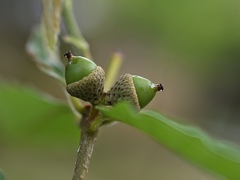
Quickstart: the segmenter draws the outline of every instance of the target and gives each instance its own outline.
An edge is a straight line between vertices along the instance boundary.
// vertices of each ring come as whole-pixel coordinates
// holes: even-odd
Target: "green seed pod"
[[[67,88],[67,91],[70,95],[91,103],[91,104],[96,105],[102,100],[103,94],[105,75],[105,73],[103,69],[99,66],[98,66],[92,61],[86,58],[79,56],[73,56],[69,50],[64,56],[68,58],[68,62],[66,66],[65,73],[65,78],[67,85],[66,90]]]
[[[131,103],[140,110],[141,109],[147,105],[154,97],[155,96],[157,91],[162,91],[164,87],[160,84],[154,84],[150,81],[147,79],[140,76],[125,74],[119,78],[115,84],[106,94],[105,98],[106,104],[111,105],[112,105],[120,101],[127,101]]]

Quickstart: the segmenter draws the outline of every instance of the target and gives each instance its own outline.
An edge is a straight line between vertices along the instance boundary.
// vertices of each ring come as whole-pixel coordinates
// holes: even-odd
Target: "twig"
[[[97,136],[99,127],[98,127],[93,130],[91,128],[91,123],[95,121],[96,119],[101,118],[98,110],[96,110],[93,106],[88,117],[82,119],[82,121],[81,128],[82,126],[81,133],[80,146],[79,146],[77,158],[75,165],[75,168],[72,180],[85,180],[87,175],[91,157],[92,155],[93,149],[97,139]]]
[[[91,53],[90,52],[89,45],[82,35],[80,30],[77,25],[77,23],[75,17],[73,13],[72,4],[72,0],[65,0],[63,3],[63,7],[62,12],[65,25],[69,34],[69,36],[65,37],[65,40],[68,42],[73,44],[82,52],[83,56],[88,57],[86,58],[92,59]]]

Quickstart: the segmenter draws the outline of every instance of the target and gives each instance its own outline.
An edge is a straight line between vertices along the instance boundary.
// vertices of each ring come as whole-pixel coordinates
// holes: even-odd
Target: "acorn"
[[[70,95],[91,103],[91,104],[96,105],[100,103],[103,98],[103,91],[104,87],[105,73],[103,69],[99,66],[98,66],[92,61],[91,60],[84,57],[78,56],[73,56],[71,52],[71,51],[68,52],[63,55],[68,58],[68,62],[66,66],[65,73],[65,78],[67,86],[66,89],[67,91]]]
[[[142,109],[144,107],[155,97],[157,91],[163,91],[163,86],[160,84],[155,84],[153,83],[149,80],[143,77],[135,75],[125,74],[120,77],[112,88],[106,93],[105,97],[105,101],[107,105],[113,105],[118,102],[121,101],[127,101],[134,105],[138,110]]]

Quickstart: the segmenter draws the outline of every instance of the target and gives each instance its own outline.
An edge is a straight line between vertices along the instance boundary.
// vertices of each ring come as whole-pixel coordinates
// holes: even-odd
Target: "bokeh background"
[[[123,53],[125,61],[120,74],[129,73],[143,76],[157,83],[162,83],[165,89],[146,108],[157,111],[180,122],[192,124],[200,127],[216,138],[227,140],[240,144],[240,80],[240,1],[232,0],[147,0],[102,0],[98,1],[90,0],[74,1],[74,11],[83,34],[89,43],[95,61],[106,70],[112,52],[119,51]],[[211,174],[194,166],[163,147],[139,131],[123,124],[119,124],[101,129],[93,156],[88,177],[89,180],[105,180],[136,179],[141,180],[176,179],[212,180],[217,178]],[[0,34],[0,50],[1,54],[0,67],[0,81],[18,82],[27,86],[34,87],[55,97],[65,100],[64,93],[56,81],[39,71],[25,51],[25,44],[34,24],[38,23],[41,13],[41,0],[0,0],[1,23]],[[17,136],[0,138],[0,166],[9,180],[22,179],[28,180],[53,179],[63,180],[71,178],[74,166],[78,144],[78,131],[73,122],[73,128],[62,129],[63,133],[74,130],[76,137],[56,138],[56,141],[49,141],[48,137],[42,137],[41,142],[33,142],[34,137],[20,141]],[[67,44],[61,44],[62,54],[70,48]]]

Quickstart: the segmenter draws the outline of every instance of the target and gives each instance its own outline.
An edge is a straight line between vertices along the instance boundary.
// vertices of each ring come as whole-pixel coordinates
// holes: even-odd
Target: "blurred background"
[[[188,123],[200,127],[214,137],[240,144],[240,42],[240,1],[232,0],[203,0],[199,1],[185,0],[130,0],[102,0],[98,1],[90,0],[73,1],[74,11],[83,34],[89,43],[94,60],[105,69],[113,52],[122,51],[125,60],[120,74],[129,73],[143,76],[157,83],[163,83],[164,91],[157,94],[156,98],[149,104],[147,108],[161,113],[179,122]],[[93,155],[88,180],[133,179],[144,180],[171,179],[184,179],[207,180],[217,179],[216,177],[194,166],[163,147],[139,131],[123,124],[119,124],[101,129]],[[61,138],[53,133],[54,141],[49,141],[48,137],[43,136],[40,142],[33,141],[35,136],[19,140],[18,136],[0,137],[0,166],[9,180],[20,179],[30,180],[51,179],[71,179],[74,166],[79,139],[79,133],[73,122],[69,120],[70,128],[60,130],[71,135]],[[0,67],[0,81],[19,82],[27,86],[34,87],[55,97],[65,100],[64,93],[56,81],[39,71],[25,50],[25,44],[33,26],[38,23],[41,13],[41,0],[31,0],[16,1],[12,0],[1,0],[0,10],[1,14],[0,43],[1,54]],[[64,43],[61,47],[63,55],[70,48]]]

